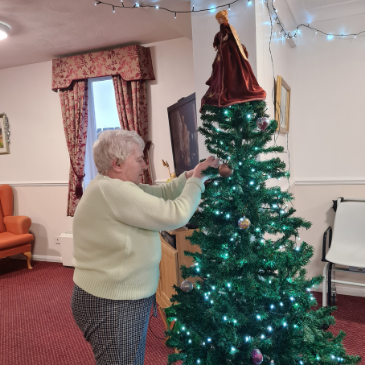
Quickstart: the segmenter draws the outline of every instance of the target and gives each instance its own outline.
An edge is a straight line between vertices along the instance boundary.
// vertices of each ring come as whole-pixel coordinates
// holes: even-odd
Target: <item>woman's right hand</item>
[[[209,167],[217,168],[219,165],[219,159],[218,159],[213,156],[209,156],[206,160],[200,163],[194,168],[193,177],[199,178],[203,183],[210,178],[208,175],[201,174],[203,173],[201,172]]]

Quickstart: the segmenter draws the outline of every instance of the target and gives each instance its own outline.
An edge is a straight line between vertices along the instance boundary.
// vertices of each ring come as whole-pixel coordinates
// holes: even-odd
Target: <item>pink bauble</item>
[[[251,354],[251,358],[252,358],[254,364],[256,365],[260,365],[263,361],[263,356],[259,349],[254,349]]]
[[[181,283],[180,287],[183,292],[189,292],[193,289],[193,285],[190,281],[186,280],[185,280]]]
[[[263,118],[258,118],[256,122],[257,125],[260,130],[262,131],[266,130],[266,129],[270,122],[269,118],[265,117],[261,117]]]

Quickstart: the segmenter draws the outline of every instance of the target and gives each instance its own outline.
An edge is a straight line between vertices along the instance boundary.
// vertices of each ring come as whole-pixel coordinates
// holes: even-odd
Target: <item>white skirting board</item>
[[[360,297],[365,297],[365,288],[363,287],[359,287],[350,285],[340,284],[336,284],[336,290],[337,294]],[[323,284],[322,284],[317,288],[313,288],[312,291],[317,292],[321,292],[322,294],[323,288]]]
[[[51,262],[62,263],[62,257],[60,256],[56,256],[38,255],[32,255],[32,260],[37,261],[42,261]],[[17,259],[25,260],[27,259],[24,255],[20,254],[18,255],[13,256],[10,258]]]

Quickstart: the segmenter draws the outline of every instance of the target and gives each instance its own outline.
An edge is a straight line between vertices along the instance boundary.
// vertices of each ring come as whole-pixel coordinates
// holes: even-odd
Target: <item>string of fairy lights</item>
[[[124,9],[129,9],[148,8],[152,8],[156,10],[163,10],[174,14],[174,18],[177,19],[177,14],[196,13],[209,11],[213,11],[217,9],[228,7],[229,10],[231,10],[231,5],[244,0],[236,0],[235,0],[227,4],[222,5],[203,9],[195,9],[195,5],[192,5],[192,10],[183,11],[181,10],[172,10],[165,7],[161,7],[158,5],[145,5],[137,2],[132,6],[124,5],[124,1],[122,0],[120,5],[111,4],[107,2],[96,0],[95,2],[95,6],[100,5],[106,5],[111,7],[114,14],[117,8]],[[252,0],[246,0],[248,5],[248,6],[252,5]]]
[[[177,14],[182,14],[206,12],[211,12],[218,9],[227,8],[231,11],[231,6],[239,2],[246,2],[248,6],[253,5],[253,0],[235,0],[225,4],[217,6],[213,6],[208,8],[198,9],[193,4],[191,10],[172,10],[165,7],[161,7],[158,5],[148,5],[136,2],[132,5],[125,5],[124,0],[120,0],[119,6],[105,1],[97,0],[95,2],[95,6],[102,5],[110,7],[113,13],[115,13],[117,9],[129,9],[150,8],[161,11],[166,11],[173,14],[175,19],[177,18]],[[317,34],[326,35],[328,40],[331,40],[335,38],[340,39],[356,39],[358,36],[365,35],[365,30],[355,33],[329,33],[314,27],[309,23],[305,24],[303,23],[298,25],[296,29],[292,31],[287,31],[284,26],[278,14],[278,9],[274,5],[275,0],[272,0],[272,6],[275,16],[274,22],[276,23],[280,30],[279,32],[285,39],[296,38],[301,34],[300,28],[305,28],[310,29]],[[263,3],[267,3],[271,0],[262,0]]]

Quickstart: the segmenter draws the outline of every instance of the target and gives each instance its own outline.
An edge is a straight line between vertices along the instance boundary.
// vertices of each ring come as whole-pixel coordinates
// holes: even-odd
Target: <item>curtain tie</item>
[[[70,164],[74,174],[77,178],[77,182],[76,186],[75,191],[76,198],[81,199],[81,198],[83,194],[83,190],[82,186],[83,180],[85,176],[85,174],[81,176],[79,176],[76,172],[72,163],[71,157],[70,159]]]

